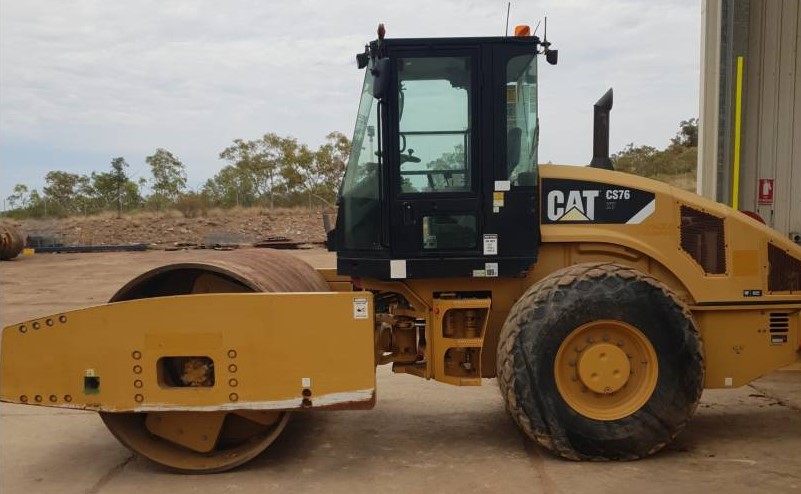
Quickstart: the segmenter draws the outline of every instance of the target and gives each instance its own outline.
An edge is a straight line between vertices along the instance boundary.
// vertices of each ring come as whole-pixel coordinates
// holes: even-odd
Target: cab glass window
[[[366,72],[352,144],[352,148],[341,189],[339,206],[345,219],[343,235],[344,249],[380,249],[381,214],[379,192],[380,177],[378,136],[377,135],[377,111],[372,94],[373,79],[369,66]]]
[[[476,248],[477,230],[477,220],[475,214],[438,214],[423,217],[423,250],[457,250],[472,249]]]
[[[471,190],[470,136],[471,96],[471,65],[469,57],[408,57],[398,59],[399,162],[402,193],[463,192]]]
[[[539,132],[537,110],[537,75],[536,58],[534,54],[529,54],[511,58],[507,64],[506,73],[505,95],[506,103],[506,127],[507,147],[506,178],[515,186],[536,186],[537,158]]]

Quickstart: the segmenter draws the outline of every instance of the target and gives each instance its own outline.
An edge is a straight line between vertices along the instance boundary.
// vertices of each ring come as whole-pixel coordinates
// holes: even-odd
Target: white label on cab
[[[495,191],[510,191],[511,187],[511,181],[507,180],[503,180],[501,181],[495,181],[494,183],[494,187]]]
[[[390,275],[392,279],[401,279],[406,278],[406,260],[390,260]]]
[[[483,234],[483,255],[498,255],[498,234]]]

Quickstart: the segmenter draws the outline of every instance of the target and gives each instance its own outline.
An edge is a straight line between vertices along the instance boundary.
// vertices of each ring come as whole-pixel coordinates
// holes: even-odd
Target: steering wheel
[[[411,154],[405,154],[401,153],[400,156],[400,160],[401,164],[409,162],[413,163],[417,163],[421,162],[421,159]]]

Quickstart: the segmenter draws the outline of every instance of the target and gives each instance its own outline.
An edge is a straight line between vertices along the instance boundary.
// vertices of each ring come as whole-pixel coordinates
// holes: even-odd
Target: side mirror
[[[557,65],[558,61],[558,50],[549,50],[545,52],[546,61],[551,65]]]
[[[380,100],[384,98],[388,90],[390,79],[390,58],[382,58],[377,60],[374,66],[371,70],[373,77],[373,95],[375,98]]]
[[[366,67],[368,65],[369,57],[368,53],[366,52],[364,53],[360,53],[356,55],[357,65],[358,69],[362,69]]]

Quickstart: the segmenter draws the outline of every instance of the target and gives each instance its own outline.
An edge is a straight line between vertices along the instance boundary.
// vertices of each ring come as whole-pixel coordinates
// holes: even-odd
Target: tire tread
[[[669,287],[651,275],[623,265],[607,262],[577,264],[555,272],[531,286],[515,304],[510,312],[499,337],[497,361],[497,378],[506,407],[513,420],[527,436],[558,455],[571,460],[607,460],[611,458],[584,454],[573,447],[561,426],[543,414],[539,406],[532,407],[540,412],[538,417],[528,417],[519,400],[529,400],[535,404],[539,401],[532,391],[532,386],[525,386],[528,392],[519,397],[516,392],[517,367],[525,364],[516,361],[514,347],[520,333],[527,323],[535,319],[535,311],[550,299],[564,295],[569,289],[586,293],[592,290],[599,282],[615,280],[629,284],[644,282],[660,291],[681,309],[688,326],[683,332],[694,339],[693,343],[697,349],[695,357],[700,364],[701,375],[689,384],[695,388],[688,390],[699,398],[703,389],[703,370],[704,366],[702,344],[688,307]],[[651,455],[664,447],[683,429],[697,406],[697,398],[692,410],[677,426],[669,427],[669,438],[656,444],[644,454],[625,453],[614,459],[632,460]],[[650,415],[649,419],[654,422],[660,422],[658,417]],[[546,400],[550,397],[539,397]]]

